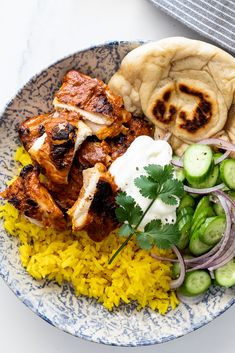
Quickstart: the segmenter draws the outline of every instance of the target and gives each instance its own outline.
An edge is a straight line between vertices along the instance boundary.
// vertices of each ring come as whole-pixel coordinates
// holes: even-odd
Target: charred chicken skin
[[[63,185],[57,184],[54,183],[47,179],[44,182],[46,187],[50,192],[53,198],[58,205],[65,211],[66,211],[73,206],[77,199],[79,195],[79,193],[82,187],[83,183],[82,169],[77,166],[76,163],[73,163],[68,178],[68,184]]]
[[[62,86],[56,94],[53,103],[56,109],[64,109],[74,111],[80,114],[91,129],[94,134],[96,134],[99,139],[104,139],[108,137],[112,137],[118,135],[123,129],[122,124],[130,120],[131,114],[124,109],[123,99],[121,97],[114,94],[103,81],[85,75],[75,70],[71,70],[65,75]]]
[[[68,184],[68,176],[76,151],[82,143],[92,132],[79,118],[78,114],[71,112],[57,112],[46,116],[43,122],[41,117],[31,118],[29,122],[27,121],[22,124],[19,129],[20,137],[26,149],[34,160],[40,165],[48,178],[53,182],[60,184]],[[37,123],[40,119],[40,128],[37,136],[35,126]]]
[[[102,241],[110,232],[116,228],[118,224],[115,215],[115,199],[117,188],[112,177],[103,164],[97,163],[94,167],[83,170],[83,186],[77,200],[71,209],[68,210],[68,214],[71,218],[73,231],[86,230],[90,238],[95,241]]]
[[[36,223],[42,226],[55,228],[59,230],[63,230],[66,229],[66,222],[64,216],[62,212],[58,207],[45,187],[40,183],[39,178],[39,169],[32,165],[28,165],[23,168],[20,174],[14,182],[4,191],[0,193],[0,197],[4,198],[22,213]]]

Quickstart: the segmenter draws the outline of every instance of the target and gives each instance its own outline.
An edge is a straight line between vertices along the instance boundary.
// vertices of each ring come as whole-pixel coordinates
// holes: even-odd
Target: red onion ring
[[[176,246],[173,246],[172,249],[175,253],[178,259],[180,266],[180,275],[176,280],[172,280],[170,284],[171,289],[174,290],[180,287],[183,283],[185,276],[186,270],[184,260],[180,252]]]
[[[171,164],[177,167],[178,167],[182,168],[183,166],[183,161],[181,159],[175,160],[173,159],[171,162]]]
[[[221,190],[219,190],[215,192],[215,194],[223,196],[235,209],[235,203],[233,199],[229,197],[230,196]]]
[[[214,138],[207,138],[209,139],[204,139],[198,142],[199,144],[212,145],[216,146],[225,150],[234,151],[235,153],[235,145],[229,142],[222,139]]]
[[[225,185],[222,183],[220,184],[210,188],[201,188],[203,189],[194,188],[184,185],[184,190],[187,192],[195,194],[207,194],[212,193],[224,188]]]
[[[180,261],[177,259],[173,259],[166,257],[163,256],[159,256],[153,253],[151,253],[151,257],[155,258],[157,260],[162,261],[166,261],[174,263],[178,263]]]
[[[224,255],[220,257],[219,261],[214,260],[214,264],[209,265],[208,270],[211,271],[215,270],[216,269],[221,267],[226,264],[231,260],[234,258],[235,252],[235,238],[231,246]]]
[[[199,264],[188,270],[188,272],[192,271],[192,270],[208,268],[212,262],[213,261],[217,259],[223,253],[224,249],[230,238],[231,234],[231,228],[232,224],[230,211],[226,201],[222,196],[218,195],[219,201],[220,199],[221,204],[224,209],[226,217],[226,229],[224,235],[222,239],[221,245],[218,251],[204,262],[205,263]]]
[[[190,305],[197,304],[202,301],[205,296],[205,293],[195,296],[190,297],[188,296],[183,295],[183,294],[179,292],[181,291],[177,291],[177,296],[180,301],[181,302],[185,304]]]
[[[220,163],[227,158],[228,158],[229,154],[230,156],[231,151],[227,150],[224,154],[215,160],[215,165],[216,165]]]
[[[184,259],[185,264],[190,267],[195,263],[202,263],[204,262],[218,251],[221,245],[222,241],[222,240],[217,244],[208,252],[200,256],[194,258],[188,259]]]

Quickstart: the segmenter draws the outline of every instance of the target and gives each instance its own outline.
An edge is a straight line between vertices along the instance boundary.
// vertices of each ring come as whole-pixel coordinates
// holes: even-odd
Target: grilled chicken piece
[[[83,186],[80,192],[78,199],[68,213],[72,221],[73,231],[86,230],[90,238],[95,241],[100,241],[107,237],[109,233],[117,227],[118,223],[115,216],[115,199],[117,188],[112,177],[106,169],[104,165],[98,162],[93,168],[90,168],[83,171]]]
[[[23,122],[19,127],[18,131],[20,139],[25,149],[28,151],[32,146],[35,141],[36,140],[43,135],[45,131],[44,124],[45,122],[49,120],[53,117],[53,113],[48,113],[50,114],[45,114],[30,118]],[[58,115],[58,113],[55,114]]]
[[[110,141],[111,155],[112,162],[113,161],[117,158],[125,153],[127,149],[135,139],[139,136],[143,135],[152,136],[153,134],[153,129],[151,125],[146,121],[142,118],[133,118],[125,125],[129,128],[126,134],[122,134],[118,136]]]
[[[96,137],[100,140],[104,140],[107,138],[112,138],[120,134],[121,133],[126,133],[127,129],[120,121],[116,121],[111,125],[100,124],[96,124],[90,121],[85,119],[84,121],[87,125],[92,131],[93,135],[98,136]]]
[[[73,164],[70,171],[68,178],[68,184],[62,185],[56,184],[47,179],[46,179],[44,183],[46,187],[50,192],[53,198],[60,207],[65,211],[66,211],[73,206],[76,201],[78,197],[83,184],[83,179],[82,172],[81,168],[77,167],[76,164]]]
[[[84,141],[80,148],[77,152],[76,155],[76,159],[79,164],[82,168],[89,168],[95,166],[96,163],[101,163],[105,165],[107,167],[111,162],[111,158],[109,154],[110,152],[110,148],[108,144],[104,141],[100,142],[95,141],[91,141],[85,140],[87,141]]]
[[[40,183],[39,178],[39,170],[37,167],[33,167],[33,165],[28,165],[23,168],[20,174],[14,182],[4,191],[0,193],[0,196],[5,199],[21,212],[32,222],[45,227],[50,227],[62,230],[66,228],[66,222],[64,216],[62,212],[55,203],[53,199],[45,187]]]
[[[65,75],[62,86],[56,94],[53,103],[56,109],[63,109],[75,111],[81,115],[94,134],[100,139],[103,139],[115,136],[121,132],[123,128],[122,123],[128,122],[132,115],[124,109],[123,99],[119,96],[113,94],[112,92],[104,82],[95,78],[92,78],[75,70],[71,70]]]
[[[20,133],[22,141],[31,156],[43,169],[46,175],[52,182],[60,184],[68,184],[68,176],[73,160],[75,154],[78,148],[87,137],[92,134],[91,130],[83,121],[79,120],[79,116],[75,113],[71,112],[56,112],[48,116],[40,125],[40,129],[41,133],[40,137],[36,136],[36,130],[35,126],[38,120],[38,117],[35,118],[35,125],[31,119],[30,123],[31,129],[27,125],[27,121],[20,126]]]

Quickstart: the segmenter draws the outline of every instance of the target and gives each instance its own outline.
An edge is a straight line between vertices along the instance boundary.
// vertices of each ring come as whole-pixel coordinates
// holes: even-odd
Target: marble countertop
[[[201,37],[153,7],[147,0],[111,0],[20,0],[0,1],[0,24],[1,42],[0,75],[2,83],[0,87],[0,111],[4,109],[5,104],[14,96],[19,88],[33,75],[60,58],[93,44],[111,40],[132,40],[136,39],[155,40],[166,37],[182,35],[188,37],[201,39]],[[125,353],[132,352],[179,353],[206,353],[213,349],[213,353],[235,353],[235,341],[233,340],[235,316],[235,306],[205,327],[175,341],[156,346],[137,348],[123,348],[98,345],[71,336],[52,327],[35,315],[18,300],[0,278],[0,352],[9,353],[17,352],[22,353],[59,353],[92,352],[97,353],[114,352],[119,350]]]

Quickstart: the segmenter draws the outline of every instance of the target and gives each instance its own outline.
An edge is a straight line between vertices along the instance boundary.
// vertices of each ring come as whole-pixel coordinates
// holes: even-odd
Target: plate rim
[[[130,342],[125,344],[116,342],[110,342],[110,340],[105,340],[101,338],[96,338],[84,336],[81,334],[75,334],[69,330],[69,326],[66,330],[61,323],[55,324],[35,306],[30,306],[18,292],[17,294],[17,290],[6,277],[2,271],[2,268],[0,264],[0,275],[4,282],[8,287],[20,301],[22,303],[35,314],[49,324],[57,329],[69,334],[75,337],[89,341],[94,343],[98,343],[110,346],[131,347],[136,347],[147,346],[165,343],[180,338],[201,328],[213,321],[221,315],[235,304],[235,297],[231,298],[231,299],[224,308],[215,314],[214,314],[202,324],[200,324],[188,327],[183,333],[177,336],[168,335],[161,340],[160,339],[144,340],[132,343]],[[54,66],[73,56],[81,53],[86,51],[113,45],[119,46],[121,44],[135,44],[140,45],[149,41],[138,39],[134,40],[111,40],[93,44],[83,47],[79,50],[70,54],[66,55],[55,61],[51,64],[36,73],[19,88],[16,93],[13,97],[9,99],[0,112],[0,123],[6,111],[13,103],[16,97],[21,94],[25,87],[30,84],[39,76],[44,72],[50,69]]]

